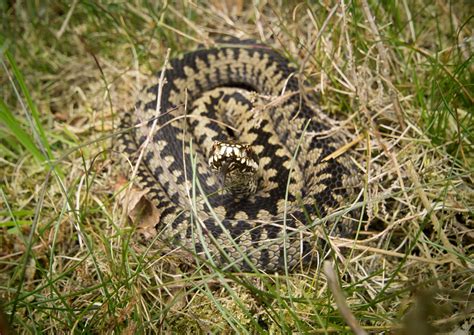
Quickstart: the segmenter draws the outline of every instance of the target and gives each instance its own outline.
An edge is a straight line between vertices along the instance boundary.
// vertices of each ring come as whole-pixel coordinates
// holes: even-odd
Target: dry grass
[[[292,59],[322,97],[322,106],[349,140],[357,140],[352,153],[364,177],[362,207],[366,215],[358,241],[333,238],[331,261],[337,272],[346,303],[361,329],[377,333],[384,331],[429,334],[435,330],[467,332],[473,320],[473,153],[472,8],[467,1],[449,5],[439,2],[401,0],[373,6],[364,2],[315,5],[297,2],[280,8],[264,0],[253,6],[211,6],[184,1],[162,7],[136,3],[98,4],[91,2],[56,3],[48,6],[33,2],[0,5],[2,15],[0,35],[1,74],[0,137],[0,300],[7,315],[18,333],[137,333],[157,331],[178,332],[302,332],[306,333],[349,332],[347,315],[340,315],[320,269],[285,276],[254,274],[232,274],[182,265],[180,251],[151,255],[137,245],[117,199],[124,183],[111,150],[119,113],[132,105],[148,75],[161,67],[169,47],[172,57],[200,44],[211,45],[217,31],[233,36],[261,40]]]

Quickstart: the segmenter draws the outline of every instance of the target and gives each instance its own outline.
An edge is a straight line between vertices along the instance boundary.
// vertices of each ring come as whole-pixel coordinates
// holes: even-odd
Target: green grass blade
[[[1,98],[0,100],[0,121],[4,123],[4,124],[29,153],[39,162],[43,162],[47,159],[45,157],[37,147],[35,144],[33,139],[30,134],[25,131],[22,126],[20,121],[16,118]]]

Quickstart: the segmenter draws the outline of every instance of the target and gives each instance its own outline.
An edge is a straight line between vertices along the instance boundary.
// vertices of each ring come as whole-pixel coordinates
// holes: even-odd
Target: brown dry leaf
[[[159,222],[160,212],[145,196],[148,192],[148,190],[143,190],[133,186],[128,192],[124,192],[124,197],[120,200],[127,210],[127,214],[130,219],[137,228],[138,232],[146,239],[153,238],[156,234],[155,226]]]

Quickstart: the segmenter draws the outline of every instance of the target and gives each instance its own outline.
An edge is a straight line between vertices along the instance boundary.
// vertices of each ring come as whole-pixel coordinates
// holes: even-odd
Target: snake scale
[[[232,42],[208,49],[198,49],[171,60],[167,65],[142,92],[134,108],[121,117],[121,149],[134,164],[143,149],[135,182],[148,191],[147,196],[159,213],[155,227],[160,239],[189,250],[215,265],[231,271],[258,270],[272,272],[290,269],[309,260],[315,249],[314,228],[313,222],[348,204],[354,170],[346,154],[336,158],[324,159],[343,145],[336,137],[327,135],[329,127],[318,115],[317,109],[302,97],[296,69],[287,59],[268,47],[252,42]],[[220,158],[224,155],[245,155],[226,165],[227,171],[242,165],[255,167],[255,174],[232,179],[247,184],[244,193],[226,189],[223,173],[216,173],[207,162],[216,163],[213,154]],[[339,232],[348,231],[347,223],[341,220],[336,225]],[[220,142],[227,143],[227,147],[215,147]],[[160,90],[159,75],[163,75],[162,85]]]

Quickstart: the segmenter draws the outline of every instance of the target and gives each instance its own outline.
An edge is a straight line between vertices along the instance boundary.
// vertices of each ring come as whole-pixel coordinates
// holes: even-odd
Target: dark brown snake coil
[[[122,150],[135,162],[141,149],[145,150],[135,182],[148,191],[147,197],[157,208],[160,214],[155,227],[160,239],[190,250],[212,264],[231,271],[261,270],[270,272],[291,269],[310,258],[318,240],[314,238],[315,225],[324,221],[324,227],[330,227],[323,218],[340,208],[349,206],[354,169],[346,154],[334,159],[324,159],[343,145],[338,139],[327,136],[328,127],[318,115],[317,109],[301,99],[298,79],[294,68],[284,57],[264,46],[250,43],[224,45],[211,49],[200,49],[170,61],[165,70],[161,99],[158,98],[160,72],[150,87],[146,88],[133,109],[122,117],[121,128],[134,130],[124,132],[120,141]],[[255,193],[243,196],[237,191],[223,189],[223,176],[209,167],[208,163],[215,140],[249,145],[258,157]],[[348,221],[340,218],[334,224],[336,233],[352,230]],[[149,135],[150,142],[143,145]],[[241,177],[235,179],[247,182]]]

